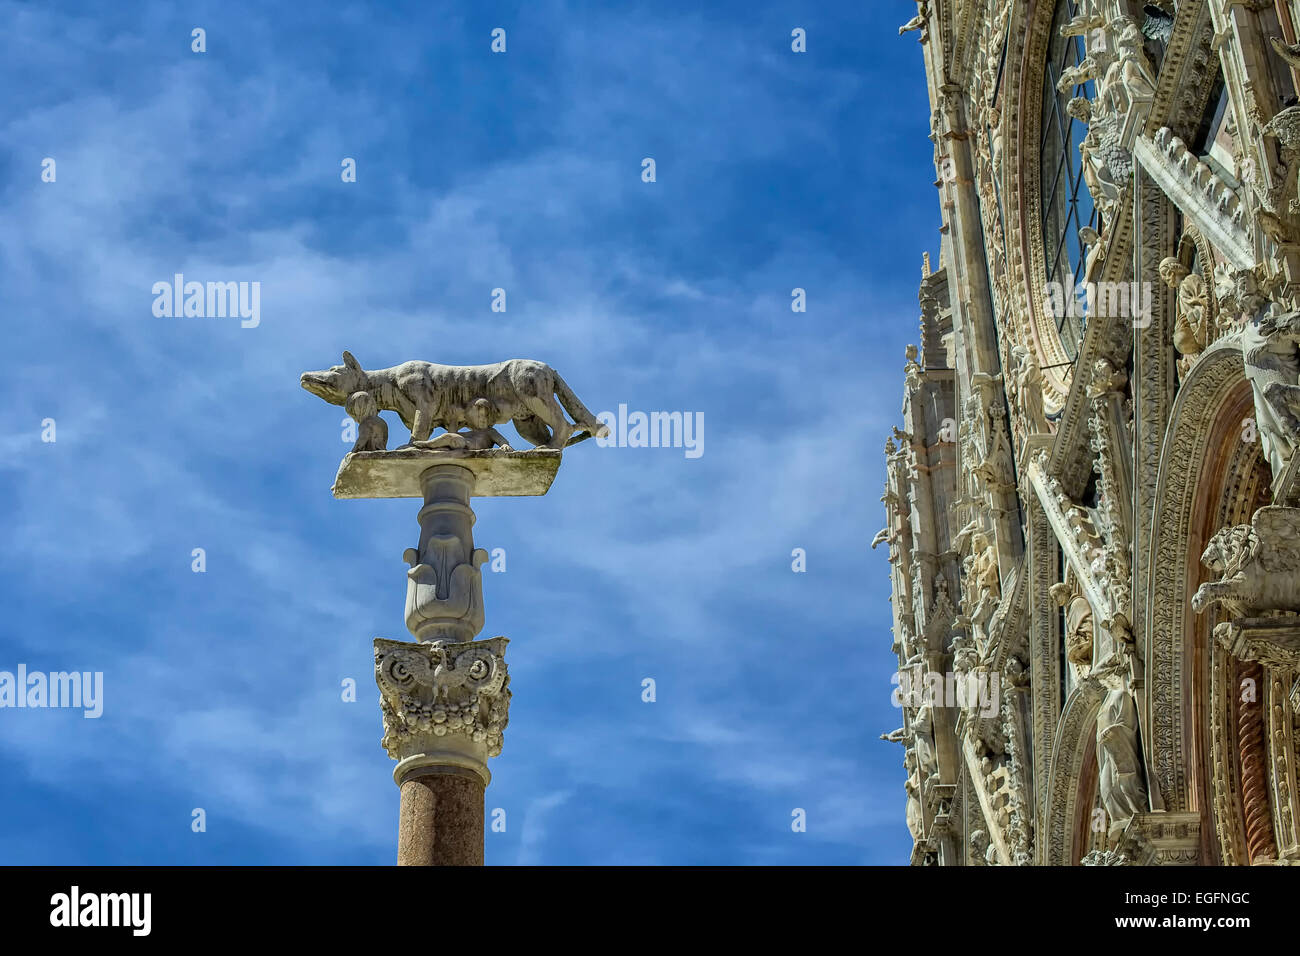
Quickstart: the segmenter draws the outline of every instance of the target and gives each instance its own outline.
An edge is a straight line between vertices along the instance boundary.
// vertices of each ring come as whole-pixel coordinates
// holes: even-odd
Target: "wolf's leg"
[[[551,439],[551,432],[542,421],[533,415],[519,414],[512,421],[515,428],[523,438],[536,446],[546,445]]]
[[[428,412],[422,408],[416,410],[412,430],[411,439],[413,442],[418,441],[424,441],[428,440],[433,429],[434,425]]]
[[[572,432],[574,427],[567,419],[554,394],[550,393],[545,396],[528,396],[523,399],[528,408],[552,430],[550,440],[544,443],[544,447],[562,450]]]

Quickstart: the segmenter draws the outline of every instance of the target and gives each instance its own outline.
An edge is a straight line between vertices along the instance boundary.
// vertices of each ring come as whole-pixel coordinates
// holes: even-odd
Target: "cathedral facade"
[[[904,746],[906,820],[914,840],[913,865],[1273,865],[1300,862],[1300,448],[1300,0],[923,0],[901,34],[920,43],[929,93],[941,227],[939,260],[922,265],[919,343],[907,348],[902,425],[887,442],[886,525],[872,546],[888,545],[900,727],[883,737]]]

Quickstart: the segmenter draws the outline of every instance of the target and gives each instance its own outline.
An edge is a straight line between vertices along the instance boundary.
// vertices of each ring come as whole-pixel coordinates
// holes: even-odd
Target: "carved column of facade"
[[[1056,730],[1062,709],[1060,644],[1058,605],[1050,590],[1061,578],[1058,544],[1043,509],[1031,501],[1027,509],[1029,566],[1032,576],[1029,598],[1030,616],[1029,659],[1031,715],[1031,740],[1033,789],[1035,808],[1035,831],[1040,835],[1037,844],[1040,856],[1044,851],[1045,806]]]
[[[936,513],[947,508],[955,491],[951,451],[946,440],[944,422],[937,417],[951,391],[951,373],[945,370],[927,371],[913,361],[909,365],[919,384],[910,394],[903,413],[915,464],[911,487],[911,528],[914,545],[913,564],[921,586],[913,590],[922,609],[918,626],[924,648],[923,665],[927,673],[945,673],[951,627],[951,609],[939,594],[946,594],[950,564],[948,535],[942,533],[948,524],[939,520]],[[937,785],[954,786],[959,762],[953,731],[954,718],[949,708],[940,706],[933,709],[932,728],[938,773]],[[922,793],[928,824],[936,811],[935,797],[923,786]]]
[[[1297,711],[1288,691],[1293,686],[1300,691],[1300,680],[1293,669],[1272,668],[1270,673],[1267,700],[1269,715],[1267,728],[1276,806],[1278,810],[1279,857],[1289,861],[1300,861],[1300,832],[1297,825],[1300,820],[1300,753],[1296,715]]]
[[[1028,865],[1032,862],[1034,833],[1033,809],[1026,780],[1028,769],[1028,750],[1024,722],[1028,692],[1028,676],[1021,661],[1013,657],[1007,662],[1001,683],[1002,696],[1001,711],[1004,738],[1006,742],[1008,802],[1008,830],[1012,861],[1016,865]]]
[[[1151,660],[1151,649],[1145,646],[1147,576],[1157,572],[1152,566],[1154,509],[1162,446],[1174,398],[1175,368],[1173,347],[1174,305],[1169,288],[1160,280],[1159,263],[1174,253],[1175,231],[1175,208],[1139,164],[1134,171],[1135,227],[1135,278],[1152,291],[1151,321],[1148,327],[1134,330],[1133,360],[1134,368],[1133,482],[1132,597],[1133,634],[1137,643],[1137,659],[1143,661],[1145,673],[1152,673],[1156,666],[1175,667],[1178,662]],[[1143,686],[1138,694],[1138,718],[1144,744],[1146,765],[1151,767],[1150,700]],[[1151,795],[1153,808],[1164,809],[1166,796],[1153,786]]]
[[[1127,375],[1106,359],[1098,359],[1089,385],[1090,405],[1089,425],[1091,450],[1097,455],[1093,467],[1098,477],[1097,492],[1096,524],[1103,540],[1103,557],[1099,577],[1111,600],[1110,619],[1103,621],[1113,640],[1128,642],[1132,640],[1132,505],[1133,471],[1131,436],[1128,430],[1124,391]]]
[[[926,617],[935,589],[936,562],[938,549],[934,516],[934,498],[930,468],[924,454],[927,436],[927,425],[922,397],[929,391],[926,372],[916,361],[914,348],[905,370],[908,377],[908,396],[904,411],[905,424],[908,434],[907,445],[911,467],[907,486],[908,508],[912,545],[910,560],[912,579],[912,593],[918,633],[924,633],[928,623]]]
[[[1276,859],[1276,854],[1270,804],[1270,780],[1262,716],[1264,669],[1258,662],[1244,662],[1239,672],[1241,682],[1250,681],[1257,690],[1253,695],[1238,693],[1234,698],[1237,735],[1236,743],[1240,760],[1243,810],[1245,818],[1246,839],[1250,862],[1255,863]]]
[[[980,476],[993,521],[1000,582],[1004,583],[1023,550],[1018,499],[1015,493],[1014,465],[1005,397],[1000,385],[1002,372],[998,351],[981,211],[969,117],[968,90],[950,81],[939,89],[938,102],[942,119],[942,147],[950,175],[946,176],[944,214],[952,250],[954,277],[950,285],[959,292],[953,303],[959,379],[972,384],[971,396],[958,395],[961,402],[974,395],[979,401],[979,415],[987,417],[987,432],[983,450],[984,462],[974,463],[985,472]],[[972,465],[962,461],[963,471]]]
[[[887,524],[873,542],[873,548],[883,541],[888,544],[888,558],[891,568],[891,604],[893,621],[894,649],[899,658],[900,666],[915,653],[916,618],[913,609],[910,570],[910,524],[906,509],[906,492],[907,450],[899,451],[891,438],[886,444],[887,468],[887,485],[881,500],[885,505]]]

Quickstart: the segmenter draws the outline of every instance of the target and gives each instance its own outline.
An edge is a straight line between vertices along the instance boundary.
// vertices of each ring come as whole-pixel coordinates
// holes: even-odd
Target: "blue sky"
[[[888,563],[868,542],[882,525],[883,441],[901,406],[903,345],[916,340],[921,251],[936,248],[938,219],[920,47],[896,28],[916,12],[912,2],[580,4],[543,1],[511,4],[0,4],[5,30],[0,117],[0,290],[8,364],[0,422],[0,483],[7,533],[0,554],[0,669],[103,671],[103,718],[63,710],[0,710],[0,864],[390,864],[395,858],[397,795],[381,737],[371,638],[405,639],[403,549],[416,544],[415,501],[334,501],[328,490],[342,454],[341,411],[299,389],[298,373],[338,363],[346,347],[369,369],[413,359],[468,365],[524,356],[552,363],[593,410],[703,412],[704,455],[668,448],[573,447],[547,497],[477,500],[476,544],[507,551],[507,572],[485,575],[486,636],[507,635],[514,702],[486,807],[506,809],[506,833],[487,833],[488,864],[901,864],[908,859],[900,749],[876,738],[901,723],[892,705]],[[261,320],[155,317],[151,287],[180,271],[193,280],[261,282]],[[489,52],[492,28],[507,30],[507,53]],[[807,549],[807,573],[791,572],[791,549]],[[190,52],[192,28],[206,29],[207,53]],[[807,290],[807,313],[791,313],[792,288]],[[790,51],[793,28],[807,30],[807,54]],[[342,158],[356,159],[357,182],[340,181]],[[791,832],[792,809],[807,811],[807,833]],[[490,311],[495,287],[507,289],[507,312]],[[642,158],[655,158],[657,182],[641,181]],[[359,701],[342,701],[343,679],[358,681]],[[192,809],[205,809],[207,832],[191,832]],[[657,681],[657,702],[641,701],[644,677]],[[191,549],[202,547],[208,570],[192,572]],[[41,182],[44,158],[56,160],[56,182]],[[57,441],[42,442],[42,420],[55,419]]]

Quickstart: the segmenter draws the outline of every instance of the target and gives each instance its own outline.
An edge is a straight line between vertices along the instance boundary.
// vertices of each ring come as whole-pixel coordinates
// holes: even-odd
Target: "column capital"
[[[394,775],[397,783],[416,772],[450,767],[475,772],[488,784],[487,760],[501,753],[511,695],[505,657],[507,637],[462,643],[411,643],[380,639],[374,640],[375,676],[380,690],[384,729],[382,745],[398,764]]]
[[[1185,812],[1155,811],[1136,815],[1119,836],[1114,847],[1107,850],[1095,850],[1086,855],[1080,863],[1086,866],[1142,865],[1198,865],[1200,857],[1200,814],[1195,811]]]

